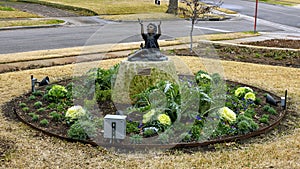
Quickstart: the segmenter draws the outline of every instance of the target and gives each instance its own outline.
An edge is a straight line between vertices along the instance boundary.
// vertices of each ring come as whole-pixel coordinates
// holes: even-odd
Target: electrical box
[[[126,117],[128,116],[120,115],[106,115],[104,118],[104,138],[117,139],[125,139],[126,135]]]

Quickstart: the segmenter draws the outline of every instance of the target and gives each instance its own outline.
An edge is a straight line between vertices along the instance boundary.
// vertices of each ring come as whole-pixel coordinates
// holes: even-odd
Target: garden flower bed
[[[127,118],[126,130],[127,136],[124,140],[119,140],[117,145],[124,148],[169,147],[203,146],[220,142],[239,140],[264,133],[277,125],[285,114],[280,105],[276,106],[266,103],[265,97],[268,93],[277,100],[280,98],[271,93],[251,86],[228,81],[224,82],[217,73],[212,75],[200,70],[195,76],[189,77],[181,76],[180,83],[164,80],[148,84],[144,89],[131,92],[132,100],[131,105],[126,105],[122,112]],[[108,114],[116,114],[118,110],[111,99],[112,88],[115,75],[118,69],[118,64],[110,69],[106,70],[100,68],[89,72],[83,77],[60,81],[46,87],[41,87],[34,92],[30,92],[14,99],[5,106],[10,111],[14,110],[18,117],[24,122],[39,130],[72,141],[82,141],[93,145],[114,146],[110,144],[110,139],[103,139],[103,117]],[[224,87],[224,92],[217,90]]]

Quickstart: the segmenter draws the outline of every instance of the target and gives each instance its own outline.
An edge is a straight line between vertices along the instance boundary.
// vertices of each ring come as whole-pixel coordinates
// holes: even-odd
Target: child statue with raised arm
[[[161,20],[158,25],[157,27],[154,23],[149,23],[147,26],[147,33],[144,33],[144,29],[143,22],[139,18],[138,21],[141,26],[141,35],[145,42],[144,46],[142,45],[141,44],[141,49],[136,52],[128,57],[128,61],[164,61],[169,59],[166,56],[162,55],[159,49],[159,47],[158,40],[161,35]]]
[[[145,42],[145,44],[144,48],[155,48],[159,49],[159,45],[157,41],[161,35],[161,21],[160,21],[157,27],[154,23],[149,23],[147,27],[147,34],[144,33],[144,28],[143,23],[140,19],[138,20],[141,26],[141,34]],[[158,33],[157,31],[158,29]]]

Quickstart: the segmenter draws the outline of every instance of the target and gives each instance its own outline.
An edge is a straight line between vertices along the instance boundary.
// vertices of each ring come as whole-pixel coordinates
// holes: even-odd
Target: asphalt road
[[[259,1],[258,6],[258,18],[277,23],[294,27],[296,27],[300,28],[300,8],[283,6],[279,5],[275,5],[267,4]],[[222,7],[233,10],[244,15],[250,16],[254,17],[256,2],[255,4],[255,0],[250,1],[248,0],[224,0]]]
[[[50,49],[62,48],[109,43],[116,44],[114,43],[141,41],[142,40],[139,34],[140,29],[138,22],[109,22],[93,17],[84,18],[64,18],[74,24],[61,27],[49,28],[26,29],[12,30],[4,30],[0,31],[0,54]],[[240,12],[242,15],[233,16],[232,19],[221,21],[202,21],[198,22],[195,28],[194,35],[231,32],[252,31],[253,29],[253,6],[254,2],[235,0],[232,1],[226,0],[224,4],[230,9]],[[260,12],[259,17],[263,16],[259,21],[257,27],[257,31],[264,32],[284,31],[284,25],[287,24],[290,31],[297,30],[296,25],[286,21],[289,15],[292,20],[299,20],[299,16],[295,15],[298,11],[294,8],[284,7],[264,4],[260,6]],[[190,26],[190,22],[183,20],[175,20],[173,21],[163,21],[162,28],[163,36],[159,39],[170,39],[180,37],[189,36]],[[274,18],[277,18],[276,23],[273,22]],[[286,12],[288,10],[293,9],[292,12]]]
[[[68,26],[52,28],[25,29],[0,31],[0,54],[40,50],[62,48],[89,45],[94,45],[108,43],[118,43],[127,42],[142,41],[139,31],[140,31],[140,25],[136,22],[120,22],[122,23],[117,23],[83,26]],[[202,21],[197,24],[195,28],[194,35],[199,35],[224,32],[233,32],[248,31],[252,29],[252,24],[245,20],[241,20],[232,20],[217,22]],[[182,20],[175,21],[163,21],[162,26],[162,35],[160,39],[172,39],[178,37],[182,37],[189,36],[190,27],[190,22]],[[262,31],[273,31],[278,30],[271,27],[261,25]]]

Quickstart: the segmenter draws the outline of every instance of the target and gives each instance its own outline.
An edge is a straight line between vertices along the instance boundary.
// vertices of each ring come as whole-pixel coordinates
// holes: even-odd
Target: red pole
[[[257,18],[258,4],[258,0],[256,0],[255,14],[255,18],[254,27],[254,34],[256,32]]]

